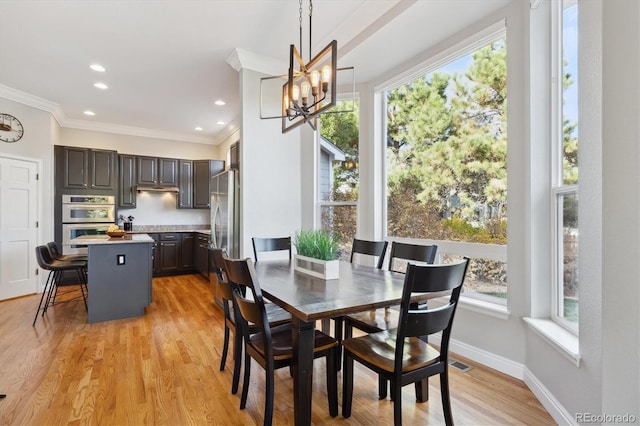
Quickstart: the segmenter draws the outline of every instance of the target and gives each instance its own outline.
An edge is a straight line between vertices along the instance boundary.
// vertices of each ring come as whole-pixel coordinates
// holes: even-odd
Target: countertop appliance
[[[229,169],[213,176],[210,183],[211,238],[211,248],[220,248],[224,250],[229,257],[235,258],[239,257],[239,194],[240,188],[237,170]]]
[[[62,232],[63,254],[68,255],[83,254],[87,254],[87,250],[86,245],[70,245],[70,241],[75,238],[86,235],[102,235],[106,234],[108,227],[115,222],[115,196],[91,195],[62,195]]]

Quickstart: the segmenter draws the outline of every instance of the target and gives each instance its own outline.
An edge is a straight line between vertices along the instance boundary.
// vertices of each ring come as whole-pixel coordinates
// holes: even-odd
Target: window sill
[[[501,319],[508,319],[510,315],[507,306],[482,300],[461,296],[459,300],[459,308],[471,311]],[[428,302],[430,303],[435,302],[436,304],[441,305],[448,303],[449,298],[439,298]]]
[[[562,354],[571,361],[578,367],[580,366],[579,342],[579,338],[575,335],[549,319],[537,319],[525,317],[523,319],[533,331],[549,343]]]
[[[463,296],[460,299],[460,308],[491,316],[500,319],[508,319],[510,315],[507,306],[491,302]]]

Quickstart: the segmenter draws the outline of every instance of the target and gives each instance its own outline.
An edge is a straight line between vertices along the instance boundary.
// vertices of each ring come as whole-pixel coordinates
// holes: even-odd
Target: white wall
[[[301,143],[300,130],[296,129],[285,134],[281,133],[280,120],[261,120],[259,108],[260,78],[264,75],[248,69],[241,69],[240,76],[242,112],[240,130],[241,135],[240,152],[241,222],[241,256],[253,257],[251,242],[251,237],[272,237],[289,236],[301,228]],[[309,162],[305,167],[313,171],[313,165]]]
[[[621,414],[630,413],[636,415],[636,424],[640,424],[640,192],[640,31],[640,3],[636,0],[618,0],[614,2],[602,0],[602,149],[602,214],[604,219],[602,235],[602,411],[611,414]]]
[[[217,157],[219,151],[215,145],[203,144],[126,135],[69,128],[61,128],[58,144],[62,145],[94,148],[115,150],[122,154],[141,155],[195,160],[200,159],[227,159]]]
[[[0,155],[4,155],[39,160],[43,163],[40,172],[40,196],[39,205],[42,215],[39,219],[41,226],[40,232],[41,242],[46,242],[54,240],[53,217],[53,197],[48,195],[54,193],[54,182],[53,141],[57,136],[58,125],[48,112],[34,108],[0,97],[0,111],[14,116],[20,120],[24,128],[24,135],[17,143],[8,143],[0,142]]]
[[[119,209],[117,214],[126,217],[133,216],[134,218],[133,225],[210,225],[210,209],[176,209],[177,193],[157,192],[141,192],[137,194],[136,209]]]

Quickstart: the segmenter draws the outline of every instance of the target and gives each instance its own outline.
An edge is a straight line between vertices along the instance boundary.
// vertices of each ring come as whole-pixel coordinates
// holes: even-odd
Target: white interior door
[[[37,292],[37,287],[35,250],[37,239],[37,182],[38,164],[34,162],[0,157],[0,300],[31,294]]]

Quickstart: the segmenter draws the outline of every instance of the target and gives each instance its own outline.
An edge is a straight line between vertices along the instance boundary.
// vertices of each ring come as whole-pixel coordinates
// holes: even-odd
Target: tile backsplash
[[[137,194],[136,209],[119,209],[117,214],[125,217],[132,216],[135,218],[133,221],[134,226],[143,225],[210,225],[210,211],[207,209],[176,209],[176,200],[177,194],[168,192],[142,192]]]

